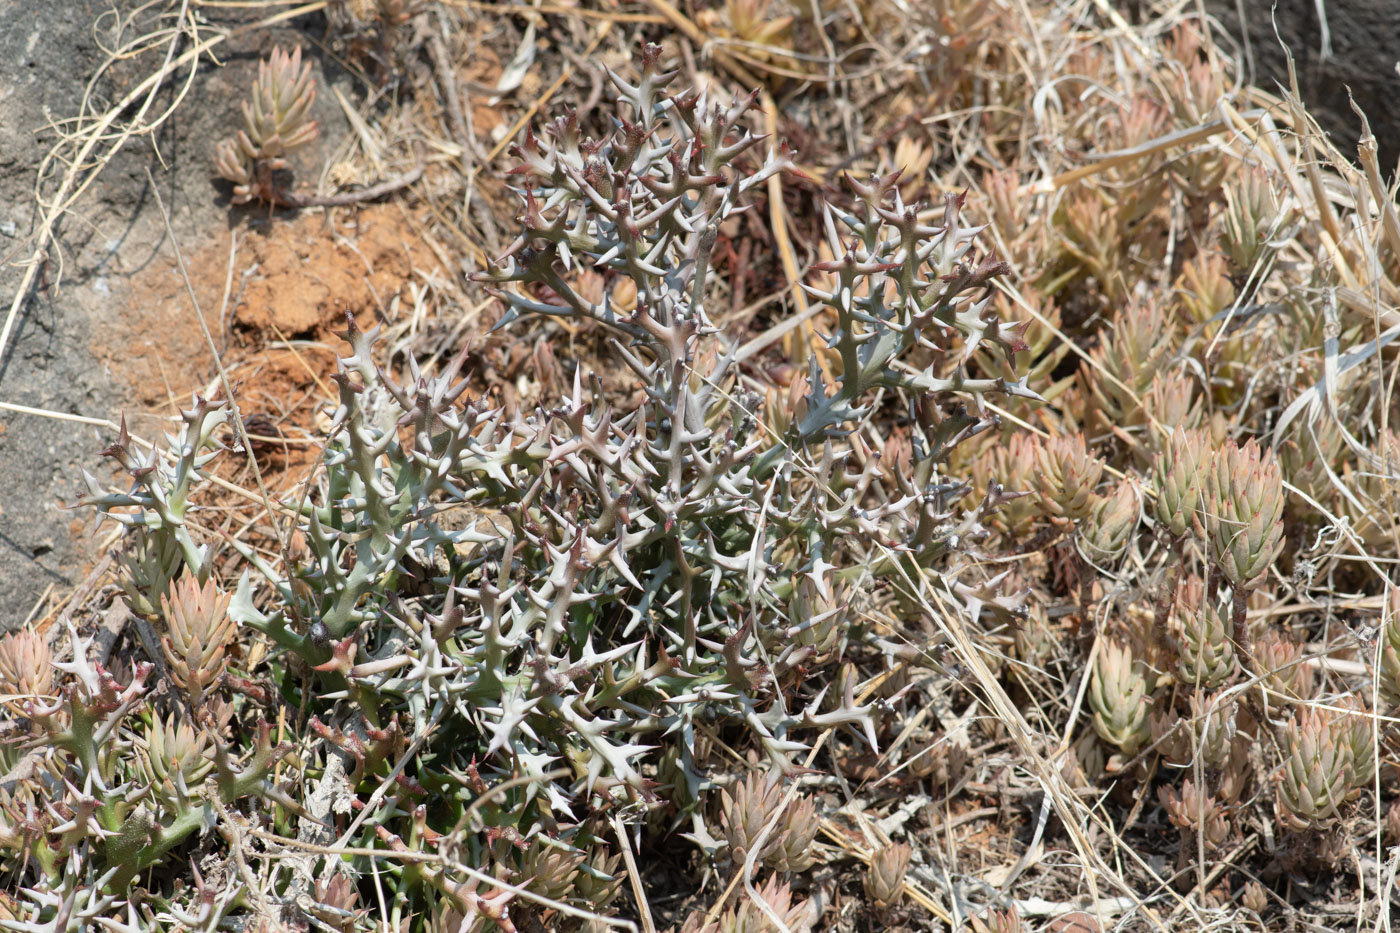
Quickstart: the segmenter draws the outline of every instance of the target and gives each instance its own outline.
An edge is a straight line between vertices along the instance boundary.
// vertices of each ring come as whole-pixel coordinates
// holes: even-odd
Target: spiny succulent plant
[[[1354,795],[1354,762],[1348,727],[1329,711],[1313,707],[1300,707],[1283,731],[1281,742],[1285,758],[1276,783],[1276,809],[1283,822],[1296,831],[1325,826],[1340,815],[1339,807]]]
[[[139,874],[162,863],[194,834],[210,827],[217,808],[248,800],[284,803],[288,799],[267,780],[273,768],[290,750],[290,746],[274,746],[267,722],[256,728],[246,751],[219,735],[220,717],[211,717],[216,729],[206,732],[199,726],[154,720],[140,732],[135,720],[150,704],[151,663],[136,664],[126,685],[91,658],[92,639],[80,637],[69,627],[70,660],[53,664],[62,677],[58,698],[26,701],[23,712],[43,733],[36,772],[16,779],[21,786],[33,781],[51,819],[23,835],[23,860],[32,859],[35,885],[30,892],[41,913],[46,899],[65,890],[70,883],[96,885],[97,889],[120,895]],[[104,910],[117,903],[107,899]]]
[[[149,561],[161,569],[142,578],[128,577],[125,589],[134,591],[133,612],[157,614],[165,589],[183,564],[200,580],[208,578],[207,549],[196,542],[186,520],[194,506],[189,499],[193,489],[208,477],[203,469],[220,453],[217,435],[229,419],[226,403],[197,398],[191,410],[181,412],[182,427],[178,435],[166,439],[174,455],[169,460],[155,446],[143,457],[136,454],[124,420],[116,442],[102,452],[122,466],[132,478],[131,490],[125,493],[108,493],[90,473],[83,472],[90,493],[80,504],[98,509],[104,517],[129,529],[134,541],[134,551],[155,556],[141,559],[143,566]]]
[[[1149,737],[1150,688],[1145,667],[1134,659],[1130,646],[1113,640],[1104,641],[1095,663],[1089,691],[1089,701],[1094,714],[1092,719],[1095,730],[1103,740],[1119,748],[1125,756],[1133,756]]]
[[[905,876],[914,851],[908,844],[894,843],[876,850],[873,854],[863,880],[865,892],[877,909],[884,910],[897,906],[903,900]]]
[[[279,47],[274,49],[269,58],[261,61],[250,97],[242,102],[243,127],[234,137],[222,140],[216,147],[214,159],[216,169],[223,178],[234,183],[233,203],[244,203],[256,199],[277,204],[280,190],[272,174],[288,168],[287,155],[312,143],[318,134],[317,122],[308,118],[311,105],[315,97],[315,85],[310,64],[303,65],[300,46],[288,54]]]
[[[986,346],[1009,357],[1024,344],[990,307],[989,286],[1007,267],[972,252],[980,228],[965,224],[960,196],[930,212],[902,202],[896,177],[850,180],[849,208],[828,207],[832,288],[810,290],[832,313],[830,379],[816,358],[788,401],[781,435],[767,435],[741,375],[737,350],[710,318],[711,258],[721,225],[745,210],[745,197],[792,163],[785,149],[764,150],[747,125],[752,98],[726,102],[694,91],[667,97],[658,47],[644,49],[634,82],[611,76],[620,98],[608,136],[588,140],[572,114],[520,143],[521,235],[479,276],[505,304],[500,327],[532,314],[596,324],[640,401],[605,389],[580,363],[557,396],[517,415],[468,395],[463,353],[434,375],[408,360],[401,378],[374,363],[376,333],[347,320],[349,350],[337,367],[338,405],[315,479],[305,497],[288,502],[302,546],[275,559],[238,538],[225,542],[246,563],[227,616],[274,647],[266,659],[284,699],[307,710],[311,739],[301,763],[359,805],[379,808],[351,834],[351,845],[424,853],[449,843],[460,861],[408,861],[389,869],[400,892],[388,923],[473,924],[534,911],[509,883],[581,908],[616,893],[615,856],[593,816],[602,813],[640,827],[657,814],[706,838],[702,802],[714,782],[702,765],[702,735],[722,727],[785,773],[808,735],[835,728],[874,746],[878,708],[856,701],[854,680],[836,678],[849,643],[869,637],[840,603],[858,580],[888,601],[921,601],[902,581],[941,587],[978,613],[1008,617],[1016,608],[970,551],[1005,498],[999,488],[966,505],[967,484],[944,470],[956,445],[997,425],[987,394],[1035,395],[1009,377],[983,378],[971,357]],[[197,544],[187,521],[209,458],[216,455],[222,407],[200,400],[172,444],[177,463],[132,457],[126,437],[110,451],[133,473],[132,492],[88,497],[103,515],[173,543],[195,579],[208,579],[209,553]],[[764,859],[783,872],[805,867],[816,823],[809,803],[798,802]],[[877,397],[906,407],[913,419],[898,456],[883,462],[868,443],[890,429],[872,414]],[[266,800],[277,792],[236,778],[227,741],[212,735],[213,779]],[[168,854],[169,831],[130,864],[141,870]],[[581,269],[631,283],[630,295],[585,281]],[[745,902],[727,914],[729,927],[767,916]],[[458,866],[490,865],[496,884]],[[261,778],[271,745],[252,755]],[[409,754],[434,735],[432,755]],[[567,858],[533,847],[570,846]]]

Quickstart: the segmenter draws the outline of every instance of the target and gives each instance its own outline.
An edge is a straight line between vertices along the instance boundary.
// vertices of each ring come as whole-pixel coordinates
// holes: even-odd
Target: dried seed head
[[[1235,675],[1238,665],[1237,656],[1227,616],[1205,597],[1204,586],[1198,578],[1191,578],[1181,586],[1175,646],[1178,655],[1177,674],[1182,682],[1211,690],[1219,686]]]
[[[13,710],[18,711],[23,702],[49,696],[53,685],[53,670],[51,664],[51,654],[47,640],[26,627],[5,635],[0,641],[0,691],[10,697],[4,702]]]
[[[173,597],[163,597],[161,601],[169,633],[161,642],[174,679],[179,686],[188,691],[193,705],[198,706],[205,690],[221,676],[226,666],[225,651],[234,634],[235,624],[227,614],[231,594],[221,593],[212,579],[201,586],[193,574],[187,572],[173,588]]]
[[[1262,449],[1253,438],[1242,447],[1229,440],[1221,456],[1217,456],[1207,474],[1202,504],[1196,520],[1197,533],[1205,539],[1210,556],[1233,587],[1245,590],[1253,589],[1263,578],[1284,546],[1282,512],[1284,501],[1281,472],[1272,453]]]
[[[1080,525],[1080,541],[1088,558],[1094,563],[1107,564],[1117,561],[1126,550],[1139,516],[1139,500],[1135,489],[1131,483],[1124,481],[1112,496],[1102,496],[1095,494],[1089,515]]]
[[[910,846],[903,844],[892,844],[874,852],[864,878],[864,891],[879,910],[886,910],[902,901],[904,879],[913,854]]]
[[[1155,461],[1153,475],[1157,494],[1154,506],[1154,517],[1158,524],[1173,538],[1181,539],[1192,529],[1194,517],[1200,507],[1211,449],[1208,437],[1205,431],[1176,428]]]
[[[1285,728],[1282,744],[1285,760],[1277,779],[1276,806],[1280,818],[1293,829],[1300,830],[1325,826],[1339,815],[1339,807],[1354,794],[1354,765],[1347,727],[1328,711],[1312,707],[1301,707]]]
[[[1064,521],[1079,521],[1087,517],[1093,502],[1093,493],[1104,469],[1104,462],[1088,453],[1083,434],[1071,436],[1056,436],[1040,443],[1036,449],[1038,472],[1035,477],[1040,503],[1046,514]]]
[[[1144,666],[1135,660],[1129,646],[1115,641],[1105,641],[1096,660],[1089,695],[1090,703],[1094,713],[1093,722],[1095,730],[1103,740],[1116,746],[1127,756],[1133,756],[1150,736],[1148,685]]]

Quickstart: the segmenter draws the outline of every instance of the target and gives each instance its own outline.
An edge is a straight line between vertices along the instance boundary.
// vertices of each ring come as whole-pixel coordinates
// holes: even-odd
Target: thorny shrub
[[[850,207],[825,209],[832,256],[812,297],[831,308],[833,380],[816,361],[776,413],[744,385],[738,351],[706,313],[715,232],[791,157],[745,128],[752,99],[724,102],[692,90],[669,97],[657,47],[644,49],[635,85],[612,75],[619,97],[614,133],[589,140],[569,114],[519,145],[523,233],[481,277],[506,304],[502,327],[527,314],[570,318],[602,326],[639,392],[623,406],[579,366],[569,395],[516,419],[471,397],[457,377],[465,352],[437,375],[410,364],[403,382],[374,363],[375,334],[348,320],[349,353],[338,366],[339,402],[314,488],[284,506],[297,520],[290,544],[277,558],[230,538],[248,567],[231,595],[214,582],[212,550],[193,540],[188,521],[229,409],[198,398],[166,455],[137,456],[125,434],[109,452],[132,475],[128,493],[105,493],[94,479],[88,504],[129,529],[122,581],[134,611],[157,622],[177,696],[154,697],[147,663],[120,684],[75,633],[58,699],[38,698],[25,707],[34,729],[33,774],[5,795],[7,867],[29,877],[25,922],[47,922],[62,903],[69,929],[126,905],[122,930],[203,923],[242,909],[260,918],[302,916],[309,901],[331,896],[311,881],[338,864],[365,873],[366,856],[337,858],[298,843],[379,850],[392,928],[484,929],[613,913],[622,882],[613,826],[685,826],[707,856],[773,873],[759,906],[745,899],[712,922],[697,914],[686,929],[751,929],[778,914],[811,920],[782,879],[812,863],[813,805],[784,784],[816,730],[839,729],[874,747],[881,713],[838,674],[852,644],[876,643],[851,594],[884,592],[917,613],[931,587],[1005,622],[1016,606],[971,559],[993,511],[1013,496],[994,483],[978,500],[942,466],[955,448],[998,423],[983,402],[989,393],[1035,397],[1021,382],[975,373],[973,355],[993,346],[1008,358],[1025,344],[989,305],[988,285],[1006,266],[979,256],[958,195],[933,212],[902,203],[897,175],[850,181]],[[256,847],[288,854],[257,892],[238,875],[131,896],[131,883],[179,872],[193,834],[216,827],[238,859]],[[727,791],[720,832],[705,814],[722,778],[700,751],[720,728],[767,759],[769,775]],[[628,309],[614,305],[612,287],[587,298],[569,284],[580,267],[631,284]],[[349,889],[314,916],[347,930],[364,904]],[[274,743],[267,724],[278,706],[306,728],[295,745]],[[271,652],[226,652],[232,624],[269,640]],[[17,642],[0,671],[38,665],[38,653]],[[881,903],[894,903],[903,867],[878,874]],[[908,426],[871,449],[893,407]],[[14,683],[40,688],[40,672],[23,669]]]
[[[1374,316],[1400,304],[1396,259],[1377,246],[1394,203],[1345,175],[1355,209],[1316,202],[1277,148],[1158,144],[1209,119],[1234,94],[1196,29],[1184,26],[1127,69],[1107,43],[1082,43],[1037,76],[1027,34],[983,0],[929,6],[940,50],[917,68],[936,93],[986,103],[963,128],[992,156],[981,199],[1027,291],[986,297],[1007,266],[975,256],[961,196],[928,213],[902,203],[918,185],[896,175],[858,179],[819,213],[825,235],[809,280],[830,345],[809,360],[804,341],[787,391],[754,392],[742,353],[707,312],[717,231],[790,157],[746,132],[746,103],[662,94],[666,79],[649,50],[605,140],[588,139],[569,115],[519,146],[523,234],[483,277],[506,303],[505,327],[530,314],[564,318],[610,336],[611,359],[635,391],[609,392],[580,365],[567,395],[517,419],[469,397],[456,372],[385,374],[372,360],[373,335],[351,327],[334,427],[314,490],[287,506],[299,525],[277,558],[232,541],[250,567],[227,606],[250,649],[218,655],[220,619],[176,631],[165,609],[212,579],[213,555],[187,528],[226,409],[197,401],[169,458],[112,448],[134,485],[89,501],[127,527],[121,583],[134,613],[161,626],[179,697],[152,698],[144,666],[116,681],[75,635],[56,666],[31,636],[0,643],[5,702],[27,714],[36,745],[10,755],[0,850],[28,887],[14,929],[106,917],[113,930],[211,923],[227,913],[299,915],[310,897],[317,920],[347,930],[370,904],[355,884],[316,885],[318,867],[368,874],[367,857],[324,858],[291,842],[373,848],[396,922],[447,931],[620,910],[619,838],[683,828],[718,869],[747,872],[758,895],[690,915],[686,930],[799,929],[815,921],[801,881],[815,800],[789,781],[805,744],[829,728],[853,745],[883,737],[909,683],[894,677],[879,698],[857,698],[852,660],[917,654],[883,636],[868,607],[921,620],[931,589],[954,596],[1032,728],[1064,744],[1063,779],[1140,844],[1176,853],[1176,864],[1123,860],[1124,872],[1159,894],[1174,884],[1195,918],[1251,925],[1301,891],[1310,872],[1356,884],[1365,908],[1383,907],[1369,841],[1400,841],[1392,715],[1400,702],[1400,597],[1391,577],[1397,542],[1396,399],[1385,367],[1395,362]],[[802,62],[789,5],[731,2],[703,24],[777,86]],[[171,884],[200,829],[218,828],[232,853],[268,853],[272,881],[255,893],[221,860],[220,884]],[[866,892],[881,916],[900,912],[901,883],[928,859],[915,834],[872,853]],[[909,772],[951,788],[968,749],[922,738],[894,755]],[[1065,152],[1140,153],[1048,190],[1019,176],[1037,163],[1063,171]],[[301,730],[295,756],[257,726],[280,704]],[[722,741],[770,767],[735,780],[711,752]],[[943,166],[932,151],[905,145],[901,160]],[[895,5],[844,4],[874,24]],[[1021,928],[1015,909],[986,915],[993,929]],[[125,891],[133,868],[151,883],[139,899]],[[1036,432],[992,413],[991,394]]]

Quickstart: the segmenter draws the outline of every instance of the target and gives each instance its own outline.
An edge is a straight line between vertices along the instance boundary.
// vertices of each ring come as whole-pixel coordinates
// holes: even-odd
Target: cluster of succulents
[[[1393,735],[1383,714],[1400,708],[1400,590],[1388,579],[1398,526],[1394,395],[1337,350],[1360,346],[1393,363],[1371,313],[1400,303],[1394,270],[1356,246],[1389,216],[1359,195],[1302,228],[1307,191],[1260,146],[1241,159],[1201,127],[1229,92],[1191,26],[1160,42],[1149,80],[1127,83],[1106,50],[1085,42],[1031,93],[1035,65],[988,0],[939,0],[911,16],[937,48],[911,69],[935,100],[977,102],[978,125],[957,124],[997,167],[981,187],[1005,261],[993,257],[962,193],[908,205],[947,152],[927,120],[879,159],[914,168],[824,186],[804,286],[814,314],[784,342],[784,379],[771,381],[717,315],[718,249],[794,156],[750,130],[754,100],[711,89],[670,94],[657,47],[647,47],[596,137],[570,112],[516,146],[520,235],[473,280],[500,299],[503,330],[558,321],[602,347],[613,373],[567,359],[523,412],[472,393],[465,351],[438,371],[383,368],[374,330],[350,319],[333,420],[307,490],[274,506],[277,542],[206,541],[191,527],[230,409],[198,399],[166,451],[138,455],[125,430],[108,453],[132,476],[128,492],[93,491],[87,503],[126,527],[118,576],[127,607],[158,632],[144,663],[108,662],[75,633],[58,649],[28,631],[0,642],[2,700],[28,731],[0,796],[0,860],[27,888],[0,924],[15,929],[323,926],[367,930],[371,878],[389,926],[434,931],[584,927],[621,909],[627,845],[679,831],[739,894],[690,913],[682,933],[812,929],[821,903],[807,898],[823,804],[799,762],[818,734],[837,734],[846,751],[895,739],[870,787],[916,780],[950,801],[977,746],[899,715],[927,698],[910,667],[931,663],[898,626],[961,605],[987,656],[955,660],[994,673],[1067,753],[1055,765],[1069,790],[1132,806],[1130,824],[1177,851],[1177,877],[1260,915],[1278,901],[1265,885],[1297,868],[1336,865],[1338,833],[1388,811],[1377,833],[1400,839]],[[287,155],[315,139],[309,66],[279,50],[261,68],[239,135],[220,144],[216,164],[240,201],[284,199]],[[696,17],[716,49],[780,86],[808,70],[801,4],[731,0]],[[892,841],[864,854],[865,921],[889,925],[903,915],[917,846]],[[386,0],[334,4],[343,37],[390,37],[419,7]],[[828,23],[837,41],[856,42],[892,5],[854,0]],[[165,880],[195,855],[195,838],[208,838],[194,882],[131,895],[136,876]],[[1322,606],[1345,591],[1381,615],[1373,636]],[[1212,891],[1203,860],[1234,850],[1259,863]],[[1022,177],[1081,151],[1107,156],[1048,178]],[[898,657],[866,695],[855,666]],[[1021,929],[1015,907],[983,911],[990,929]],[[1022,292],[995,289],[1011,269],[1036,270]],[[726,773],[715,748],[738,749],[741,774]],[[1065,153],[1037,148],[1058,128]],[[951,686],[982,701],[988,683]]]
[[[1024,344],[988,302],[989,286],[1006,266],[978,255],[958,196],[933,213],[902,202],[897,175],[850,181],[851,208],[829,207],[828,287],[809,290],[831,310],[831,378],[816,361],[774,417],[745,386],[739,353],[706,313],[715,232],[791,157],[747,129],[748,100],[726,101],[692,91],[668,97],[658,47],[645,48],[635,84],[610,76],[620,98],[613,132],[587,139],[570,113],[519,145],[522,235],[480,276],[504,302],[503,328],[527,314],[573,319],[600,328],[640,392],[627,408],[577,365],[568,394],[515,417],[472,396],[459,374],[466,352],[435,375],[409,361],[403,381],[375,363],[376,332],[347,319],[349,352],[338,364],[339,401],[314,484],[281,508],[295,523],[278,553],[232,537],[217,549],[196,543],[189,524],[229,409],[198,399],[166,453],[137,457],[124,434],[108,453],[132,474],[129,492],[105,492],[95,479],[87,504],[129,528],[122,582],[133,610],[161,627],[161,658],[182,695],[165,713],[148,696],[146,664],[122,687],[98,665],[71,661],[59,705],[25,707],[52,744],[43,767],[71,789],[61,850],[53,827],[17,831],[16,865],[42,850],[39,892],[73,891],[71,875],[118,896],[136,875],[177,857],[195,829],[219,827],[243,855],[341,841],[353,873],[375,869],[393,894],[388,922],[462,931],[606,912],[622,890],[615,825],[689,827],[706,857],[770,875],[760,894],[686,923],[689,930],[759,929],[776,915],[796,930],[812,921],[785,881],[811,866],[817,821],[813,802],[780,780],[817,730],[838,729],[873,747],[880,717],[838,672],[849,645],[869,638],[844,594],[861,585],[917,605],[918,588],[936,584],[974,607],[1011,610],[967,551],[1009,494],[998,487],[965,504],[971,486],[941,469],[957,446],[998,424],[985,395],[1035,396],[1020,381],[976,374],[970,361],[989,346],[1009,357]],[[310,99],[295,58],[273,58],[245,136],[254,147],[306,141],[296,125]],[[307,899],[329,898],[292,859],[271,863],[270,895],[171,901],[169,911],[254,909],[297,917]],[[766,760],[766,773],[726,784],[698,750],[721,728]],[[911,426],[898,457],[871,454],[878,396],[906,405]],[[886,905],[896,902],[908,848],[879,856],[872,882]],[[302,726],[295,755],[268,732],[280,709]],[[215,553],[245,565],[233,593],[215,583]],[[323,913],[353,925],[357,901],[343,890]],[[570,284],[579,269],[602,279],[584,294]],[[111,770],[129,747],[139,752],[120,781]],[[259,649],[230,651],[234,628]],[[707,822],[706,800],[720,801],[719,822]],[[14,664],[39,653],[17,642]],[[44,686],[19,673],[16,688]]]

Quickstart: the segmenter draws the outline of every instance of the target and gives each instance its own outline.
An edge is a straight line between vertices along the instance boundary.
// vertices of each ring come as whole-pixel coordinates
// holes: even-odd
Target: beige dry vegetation
[[[190,429],[231,449],[208,461],[122,434],[114,455],[176,495],[141,505],[179,534],[127,528],[84,591],[0,646],[0,691],[9,714],[0,800],[1,925],[8,929],[655,930],[1389,930],[1400,868],[1400,411],[1394,338],[1400,334],[1400,212],[1373,147],[1336,153],[1297,100],[1239,84],[1229,50],[1186,3],[1146,2],[1132,25],[1107,2],[740,0],[713,3],[251,2],[262,21],[220,28],[221,2],[192,0],[115,52],[150,65],[123,104],[65,125],[43,182],[46,233],[88,184],[82,169],[145,131],[144,96],[266,25],[300,16],[311,54],[332,56],[364,78],[348,144],[316,182],[285,176],[276,134],[306,135],[256,104],[218,159],[235,197],[316,211],[392,195],[420,245],[393,303],[357,308],[360,326],[382,325],[378,364],[410,381],[460,355],[467,408],[516,417],[580,402],[576,379],[623,412],[643,398],[605,321],[553,312],[511,320],[479,279],[521,230],[514,144],[567,110],[587,137],[614,131],[608,70],[637,83],[644,41],[690,86],[726,101],[759,92],[746,126],[792,145],[796,164],[758,183],[706,248],[705,312],[737,360],[723,389],[754,426],[756,460],[777,463],[815,405],[807,391],[850,376],[836,333],[845,244],[823,207],[858,212],[876,200],[841,182],[902,170],[882,191],[935,206],[918,221],[942,226],[945,197],[964,192],[963,224],[985,224],[969,266],[993,254],[1008,266],[977,281],[996,313],[981,344],[966,332],[912,347],[908,370],[974,379],[1021,378],[1034,396],[879,387],[845,434],[791,456],[870,514],[893,512],[927,443],[955,440],[938,463],[940,563],[905,557],[907,540],[853,540],[815,557],[788,538],[766,553],[784,624],[763,635],[740,617],[710,647],[738,672],[705,690],[756,690],[762,707],[811,704],[807,729],[775,738],[718,714],[663,733],[638,719],[619,762],[598,734],[556,758],[487,744],[524,723],[582,669],[538,670],[530,690],[453,713],[427,705],[377,706],[384,677],[448,662],[415,647],[425,630],[446,645],[462,607],[428,602],[432,554],[365,600],[394,623],[357,662],[356,613],[313,591],[334,571],[347,587],[373,556],[353,533],[300,522],[343,450],[322,450],[336,405],[325,359],[305,363],[309,395],[266,427],[196,405]],[[520,300],[637,311],[636,280],[574,264]],[[509,579],[510,556],[457,581],[485,620]],[[341,371],[341,403],[377,378],[360,342]],[[640,684],[670,649],[629,639]],[[293,436],[317,453],[284,460],[244,455]],[[904,293],[891,276],[852,290],[863,301]],[[456,545],[464,566],[490,550],[485,536]],[[759,172],[766,141],[736,162],[739,175]],[[132,501],[94,494],[97,506],[130,517]],[[284,588],[239,582],[264,564]],[[230,350],[224,366],[264,348],[255,339]],[[625,692],[607,674],[587,701]],[[546,525],[580,500],[541,504]],[[1010,364],[989,342],[1025,343]],[[377,493],[335,486],[326,501]],[[639,599],[635,585],[591,600]],[[579,735],[597,720],[558,718]]]

